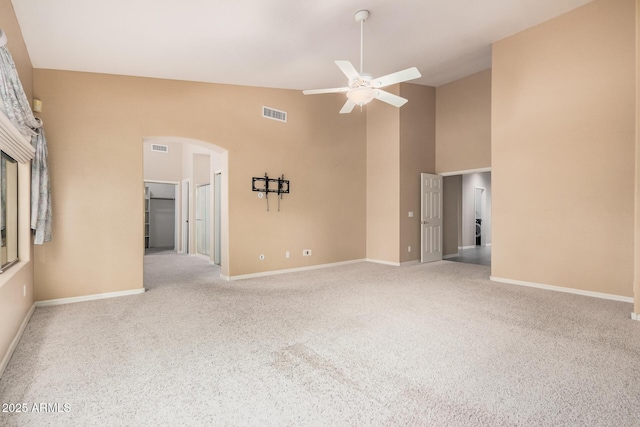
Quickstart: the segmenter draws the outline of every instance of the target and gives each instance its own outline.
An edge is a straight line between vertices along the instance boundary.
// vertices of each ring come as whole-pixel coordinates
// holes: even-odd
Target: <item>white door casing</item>
[[[421,263],[430,262],[442,260],[442,176],[423,173],[421,175]]]
[[[221,264],[221,181],[222,175],[220,171],[216,171],[214,175],[214,264],[219,265]]]
[[[182,221],[182,242],[181,253],[188,254],[189,252],[189,209],[190,187],[190,180],[185,178],[182,182],[182,189],[181,193],[182,203],[182,213],[181,217]]]

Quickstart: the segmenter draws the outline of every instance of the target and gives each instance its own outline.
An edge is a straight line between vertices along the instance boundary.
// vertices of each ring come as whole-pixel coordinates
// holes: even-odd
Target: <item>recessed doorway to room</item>
[[[176,250],[177,218],[176,193],[177,183],[166,183],[145,181],[145,254]]]
[[[491,266],[491,227],[492,223],[491,212],[491,171],[480,171],[445,176],[443,180],[443,258],[452,261]]]
[[[165,265],[170,262],[175,264],[172,273],[181,272],[190,276],[194,271],[188,258],[196,258],[210,267],[206,269],[208,277],[226,275],[228,242],[228,213],[227,178],[228,164],[226,151],[214,145],[192,139],[163,137],[159,138],[145,138],[143,144],[145,192],[145,238],[146,254],[154,257],[158,255],[172,257],[159,263],[144,256],[145,288],[154,287],[146,281],[150,277],[162,278],[164,284],[167,274],[151,273],[147,269]],[[171,184],[173,195],[156,196],[161,184]]]

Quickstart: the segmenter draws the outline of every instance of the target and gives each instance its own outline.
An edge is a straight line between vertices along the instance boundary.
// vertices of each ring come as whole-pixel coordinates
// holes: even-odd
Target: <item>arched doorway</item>
[[[203,257],[220,266],[222,275],[227,277],[229,264],[228,175],[228,151],[220,146],[204,141],[188,138],[187,137],[143,137],[143,155],[144,161],[143,178],[145,182],[163,183],[175,185],[175,252]],[[145,210],[145,245],[147,241],[148,216]],[[203,195],[207,196],[205,201]]]

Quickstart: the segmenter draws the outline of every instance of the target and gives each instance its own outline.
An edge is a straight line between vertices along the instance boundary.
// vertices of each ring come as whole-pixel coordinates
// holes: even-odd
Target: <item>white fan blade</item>
[[[379,78],[375,79],[371,82],[371,86],[375,88],[379,88],[415,79],[421,77],[420,73],[416,67],[412,67],[404,70],[389,74]]]
[[[387,103],[397,107],[400,107],[405,104],[408,100],[399,96],[393,94],[382,90],[377,89],[376,92],[375,98],[379,100]]]
[[[342,87],[340,88],[319,89],[311,90],[305,90],[304,89],[303,94],[308,95],[316,94],[335,93],[341,93],[349,91],[349,87]]]
[[[336,64],[349,80],[349,81],[354,80],[360,80],[360,75],[350,61],[346,60],[336,60],[335,62]]]
[[[340,111],[340,114],[343,114],[350,113],[356,105],[355,103],[348,99]]]

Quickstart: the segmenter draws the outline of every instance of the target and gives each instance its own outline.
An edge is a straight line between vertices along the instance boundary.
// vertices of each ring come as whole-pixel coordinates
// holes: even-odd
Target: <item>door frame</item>
[[[480,246],[485,248],[486,244],[485,222],[486,220],[486,188],[474,186],[474,222],[477,218],[476,215],[478,203],[480,201],[480,214],[481,222],[480,227],[481,233]],[[480,200],[478,201],[478,190],[481,190]],[[475,225],[474,228],[475,231]]]
[[[443,259],[443,176],[434,174],[422,173],[420,175],[421,207],[420,211],[421,215],[420,220],[421,248],[420,263],[439,261]],[[427,192],[425,186],[425,178],[437,179],[439,183],[439,196],[435,203],[437,203],[436,209],[439,209],[435,220],[431,213],[425,212],[425,196]],[[430,234],[433,244],[433,238],[437,239],[439,248],[428,259],[425,257],[427,228],[431,229]],[[432,198],[430,206],[433,207],[434,200]],[[435,232],[436,237],[433,236]]]
[[[174,222],[174,246],[173,250],[177,252],[178,250],[178,233],[180,221],[178,213],[179,205],[179,187],[180,183],[173,181],[151,180],[147,180],[143,180],[143,185],[146,187],[148,183],[174,185]]]
[[[213,196],[213,246],[212,244],[213,252],[213,263],[217,265],[221,265],[222,240],[221,235],[221,217],[222,207],[221,205],[222,201],[221,197],[222,189],[222,170],[214,170],[213,189],[212,188]]]
[[[212,229],[213,221],[211,209],[213,204],[212,198],[212,191],[213,191],[211,182],[205,184],[195,185],[194,216],[195,221],[193,234],[195,241],[195,248],[194,255],[210,261],[213,259],[212,250],[213,237],[212,236]],[[197,191],[203,187],[207,187],[205,205],[207,213],[208,211],[209,218],[200,218],[205,230],[209,227],[208,239],[204,239],[205,249],[208,245],[208,254],[199,252],[198,247],[199,242],[198,229],[198,225],[199,191]]]
[[[189,216],[190,211],[189,207],[190,199],[190,188],[191,186],[189,178],[181,180],[181,213],[180,220],[181,240],[180,238],[181,245],[179,253],[186,254],[190,254],[189,241],[190,241]]]

